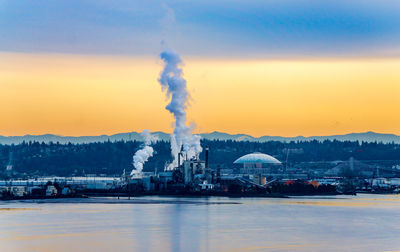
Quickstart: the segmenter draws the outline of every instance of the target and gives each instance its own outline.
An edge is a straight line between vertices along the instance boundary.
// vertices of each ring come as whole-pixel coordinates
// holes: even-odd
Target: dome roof
[[[269,155],[257,152],[249,154],[248,154],[241,157],[234,161],[234,164],[257,163],[274,164],[281,164],[281,162],[275,158]]]

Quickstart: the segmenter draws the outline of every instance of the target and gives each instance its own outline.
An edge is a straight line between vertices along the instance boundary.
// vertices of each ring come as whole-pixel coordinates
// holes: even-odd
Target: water
[[[234,198],[182,198],[146,197],[131,201],[108,198],[93,200],[62,200],[52,203],[48,201],[32,202],[0,202],[0,252],[17,251],[174,251],[396,251],[400,251],[400,195],[359,195],[357,196],[311,197],[299,197],[287,199],[249,198],[238,199]],[[236,202],[242,204],[213,204]],[[123,204],[109,204],[118,202]]]

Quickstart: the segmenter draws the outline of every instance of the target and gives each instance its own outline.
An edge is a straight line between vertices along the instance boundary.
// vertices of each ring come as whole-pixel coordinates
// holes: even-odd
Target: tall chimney
[[[178,154],[178,167],[180,167],[181,163],[181,157],[184,158],[183,146],[182,144],[180,152]]]
[[[205,168],[208,169],[209,169],[209,148],[207,145],[205,152]]]
[[[217,167],[217,183],[220,183],[221,179],[221,168],[219,164]]]

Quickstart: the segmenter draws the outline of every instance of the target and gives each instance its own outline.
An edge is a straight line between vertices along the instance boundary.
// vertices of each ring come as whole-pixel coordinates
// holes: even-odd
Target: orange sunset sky
[[[173,117],[165,108],[168,102],[157,80],[163,65],[159,57],[163,40],[180,55],[184,62],[183,71],[191,97],[188,113],[188,121],[196,124],[195,133],[218,131],[254,135],[305,136],[328,135],[370,131],[400,134],[400,4],[394,1],[375,2],[367,0],[339,1],[207,1],[143,1],[23,1],[0,1],[0,135],[9,136],[32,134],[55,134],[75,136],[109,134],[144,130],[173,132]]]
[[[232,133],[247,133],[255,136],[266,135],[294,136],[299,135],[322,135],[369,131],[400,133],[400,70],[400,59],[312,59],[278,60],[209,59],[197,57],[185,58],[184,73],[192,99],[188,110],[189,120],[196,123],[196,132],[222,131]],[[100,56],[54,54],[1,53],[0,62],[0,81],[2,85],[0,96],[0,116],[1,120],[0,135],[16,135],[52,133],[72,136],[107,134],[144,130],[172,132],[173,118],[164,108],[167,103],[166,97],[157,81],[162,65],[158,58],[144,57]]]

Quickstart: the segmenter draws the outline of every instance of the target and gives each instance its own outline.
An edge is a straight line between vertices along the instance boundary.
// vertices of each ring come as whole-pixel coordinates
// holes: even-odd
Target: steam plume
[[[171,169],[177,166],[178,154],[182,146],[185,153],[188,158],[192,158],[198,156],[202,149],[200,145],[200,136],[192,134],[193,128],[186,125],[187,117],[186,110],[188,103],[189,94],[187,90],[186,80],[182,77],[183,73],[180,67],[183,63],[179,55],[171,50],[166,50],[161,53],[161,58],[164,62],[164,68],[160,75],[159,81],[162,87],[163,91],[166,91],[167,97],[171,99],[169,103],[166,107],[167,110],[174,115],[175,121],[175,126],[173,134],[171,136],[171,151],[175,161],[166,169]]]
[[[133,157],[133,165],[135,169],[132,170],[131,175],[131,176],[136,175],[141,175],[143,168],[144,163],[152,156],[154,151],[152,147],[150,145],[155,142],[156,142],[157,138],[154,136],[150,134],[149,130],[145,130],[140,134],[143,138],[144,142],[144,147],[136,152]]]

